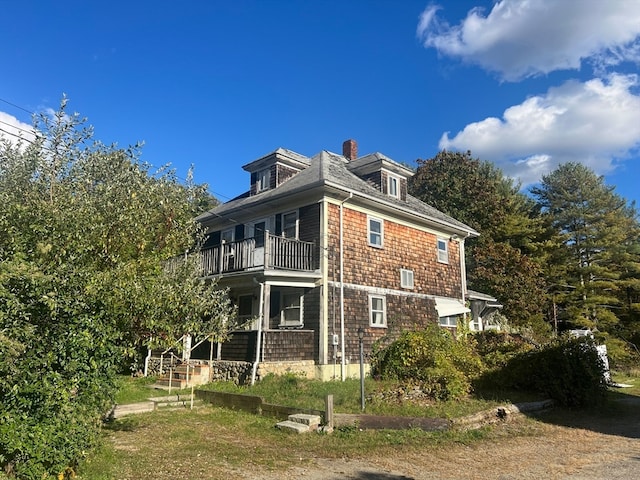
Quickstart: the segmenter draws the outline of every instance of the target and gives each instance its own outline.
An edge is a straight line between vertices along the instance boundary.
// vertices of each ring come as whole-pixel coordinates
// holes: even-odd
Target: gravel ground
[[[534,423],[535,434],[530,436],[510,437],[508,432],[513,424],[508,422],[497,427],[504,430],[505,436],[492,441],[480,442],[472,446],[458,445],[446,448],[403,452],[391,458],[355,459],[301,459],[300,465],[283,472],[266,473],[262,472],[235,472],[236,477],[248,480],[302,479],[313,480],[327,480],[350,479],[354,480],[447,479],[509,480],[516,479],[569,479],[573,480],[616,479],[640,479],[640,397],[626,399],[619,417],[603,419],[593,415],[583,416],[577,413],[552,411],[538,416],[541,421]],[[515,418],[511,422],[522,422],[527,420]]]

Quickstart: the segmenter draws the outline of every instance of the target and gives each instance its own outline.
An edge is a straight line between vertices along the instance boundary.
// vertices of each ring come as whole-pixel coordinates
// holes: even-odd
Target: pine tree
[[[631,306],[624,299],[637,290],[639,257],[637,251],[639,228],[635,208],[614,192],[614,188],[605,184],[602,176],[598,176],[587,167],[578,163],[566,163],[544,177],[539,187],[532,188],[531,192],[537,199],[547,223],[562,239],[552,257],[551,268],[559,275],[550,280],[562,294],[557,297],[561,317],[573,328],[590,328],[613,333],[618,328],[620,319]]]

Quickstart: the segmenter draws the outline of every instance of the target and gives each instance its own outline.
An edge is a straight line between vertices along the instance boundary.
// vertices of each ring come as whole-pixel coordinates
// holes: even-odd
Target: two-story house
[[[401,330],[419,328],[429,322],[437,322],[446,327],[455,327],[458,317],[470,311],[465,305],[466,286],[464,252],[465,238],[479,235],[475,230],[407,194],[407,182],[413,173],[411,169],[379,153],[358,156],[356,141],[344,141],[342,155],[323,151],[311,158],[281,148],[243,166],[251,178],[249,191],[196,218],[207,229],[208,237],[201,253],[205,277],[217,279],[221,288],[228,287],[241,317],[249,325],[221,346],[220,359],[257,362],[261,374],[290,370],[325,379],[357,375],[359,356],[359,328],[364,335],[365,352],[381,337],[397,335]]]

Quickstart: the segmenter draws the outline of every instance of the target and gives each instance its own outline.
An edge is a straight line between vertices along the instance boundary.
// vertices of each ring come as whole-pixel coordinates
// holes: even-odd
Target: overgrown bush
[[[372,374],[384,379],[395,380],[418,387],[425,393],[437,400],[447,400],[460,398],[468,394],[471,388],[470,378],[477,376],[482,370],[482,364],[469,342],[463,339],[457,341],[449,331],[436,325],[431,325],[420,331],[406,331],[395,341],[385,348],[375,348],[371,361]]]
[[[84,282],[67,272],[65,276],[46,275],[35,267],[27,268],[18,261],[0,262],[0,324],[5,332],[0,337],[0,465],[9,476],[21,479],[43,479],[52,474],[65,476],[99,439],[100,419],[112,401],[115,390],[115,363],[120,351],[114,346],[115,330],[100,314],[100,305],[93,305],[95,314],[87,313],[87,306],[79,295],[58,296],[62,283],[71,291],[83,288]]]
[[[560,338],[541,348],[517,355],[510,359],[503,368],[487,372],[478,379],[476,384],[486,388],[521,390],[543,395],[553,399],[562,405],[570,407],[583,407],[597,404],[602,401],[607,388],[604,376],[604,365],[598,354],[594,341],[586,338]]]
[[[512,359],[516,356],[530,351],[534,348],[534,344],[519,334],[506,333],[490,330],[479,332],[474,334],[475,348],[481,358],[484,365],[490,370],[503,367]]]

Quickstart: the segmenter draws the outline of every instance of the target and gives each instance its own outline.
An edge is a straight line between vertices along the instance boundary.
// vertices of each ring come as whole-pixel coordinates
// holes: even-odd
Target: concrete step
[[[192,403],[191,394],[185,395],[175,395],[156,397],[148,399],[153,402],[157,409],[177,407],[183,407],[190,408]],[[204,402],[200,399],[199,399],[194,396],[193,401],[193,406],[201,406]]]
[[[303,414],[293,414],[288,416],[288,420],[297,423],[308,426],[310,430],[317,430],[320,425],[321,421],[321,417],[317,415]]]
[[[155,403],[151,401],[145,401],[131,404],[119,405],[115,405],[110,414],[109,417],[114,419],[123,417],[127,415],[136,414],[154,411],[155,407]]]
[[[287,421],[283,421],[276,424],[276,428],[297,433],[306,433],[310,431],[309,426],[304,424],[288,420]]]

